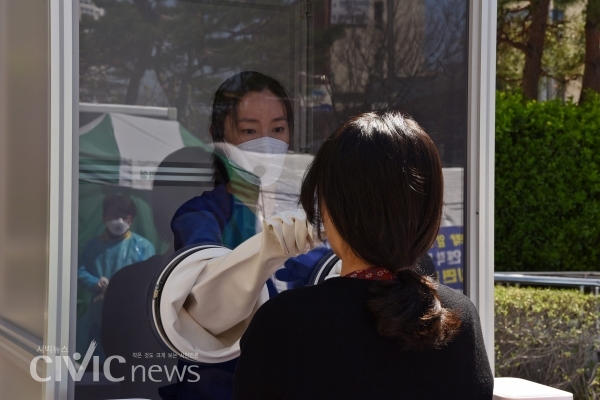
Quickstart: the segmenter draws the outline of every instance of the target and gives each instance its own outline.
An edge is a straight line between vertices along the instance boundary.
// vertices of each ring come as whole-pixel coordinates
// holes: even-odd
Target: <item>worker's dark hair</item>
[[[398,339],[405,349],[438,348],[453,339],[460,325],[458,315],[441,305],[434,279],[417,273],[417,262],[432,245],[440,226],[443,202],[443,178],[440,158],[432,140],[415,121],[396,112],[370,112],[352,118],[327,139],[317,153],[303,180],[300,199],[309,221],[321,231],[322,218],[321,209],[325,209],[334,227],[344,241],[355,254],[369,265],[383,267],[394,273],[396,278],[392,281],[373,281],[368,306],[376,321],[378,331],[381,335]]]
[[[293,134],[294,124],[294,119],[292,103],[287,92],[281,83],[275,79],[259,72],[253,71],[244,71],[232,76],[222,83],[215,93],[213,100],[212,114],[210,119],[213,142],[224,142],[225,122],[226,117],[231,115],[234,122],[237,114],[237,107],[242,98],[249,93],[254,92],[261,92],[268,89],[282,101],[285,110],[288,127],[291,135]]]
[[[106,196],[103,201],[103,216],[106,216],[108,210],[113,207],[117,209],[121,214],[126,215],[130,215],[133,217],[135,217],[137,210],[136,206],[134,202],[129,196],[122,194],[112,194]]]
[[[283,85],[275,79],[259,72],[253,71],[244,71],[232,76],[222,83],[215,93],[213,100],[212,113],[210,119],[212,140],[215,142],[224,142],[225,120],[227,116],[232,116],[232,121],[236,120],[238,106],[242,98],[249,93],[254,92],[261,92],[265,90],[269,90],[281,100],[285,110],[288,127],[290,134],[290,143],[292,143],[294,124],[294,117],[292,104],[289,96]],[[217,173],[214,180],[216,185],[223,182],[220,180],[228,181],[229,174],[225,165],[228,161],[223,157],[215,157],[215,169]]]

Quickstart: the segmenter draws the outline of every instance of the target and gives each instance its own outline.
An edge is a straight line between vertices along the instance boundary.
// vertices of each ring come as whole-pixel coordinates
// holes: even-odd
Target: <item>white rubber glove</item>
[[[182,353],[197,353],[199,361],[215,363],[229,360],[239,356],[239,340],[257,309],[269,298],[265,282],[289,258],[305,253],[314,247],[313,229],[306,221],[306,215],[301,211],[286,211],[263,220],[263,231],[249,239],[230,252],[222,248],[203,250],[192,254],[178,264],[163,287],[160,308],[163,327],[172,344]]]

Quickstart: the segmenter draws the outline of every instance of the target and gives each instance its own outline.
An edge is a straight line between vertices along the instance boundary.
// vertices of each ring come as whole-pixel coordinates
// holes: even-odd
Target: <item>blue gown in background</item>
[[[121,238],[111,239],[106,233],[91,240],[86,246],[80,258],[80,264],[78,268],[78,284],[91,293],[92,299],[87,310],[77,321],[77,338],[76,349],[83,357],[86,353],[91,341],[96,340],[98,346],[94,354],[100,356],[102,363],[104,358],[100,340],[100,329],[103,301],[92,301],[100,292],[96,286],[101,277],[105,277],[110,280],[115,273],[124,267],[147,259],[155,254],[155,248],[148,240],[141,236],[130,231]]]

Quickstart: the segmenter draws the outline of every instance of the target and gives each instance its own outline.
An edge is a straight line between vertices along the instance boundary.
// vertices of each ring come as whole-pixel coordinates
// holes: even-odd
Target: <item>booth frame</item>
[[[43,344],[66,345],[69,349],[69,356],[73,356],[75,340],[77,257],[78,157],[78,48],[79,0],[49,0],[50,56],[50,199],[46,317]],[[496,37],[496,0],[471,0],[469,6],[468,119],[467,165],[465,176],[465,219],[466,255],[465,291],[479,311],[487,353],[493,370],[494,365],[494,299],[493,295],[494,269],[494,150]],[[56,370],[55,364],[48,364],[43,374],[54,377],[43,384],[43,399],[74,399],[74,382],[65,368]],[[29,362],[39,355],[31,346],[22,346],[17,355],[10,358],[22,369],[29,367]],[[33,340],[9,327],[9,332],[17,342],[28,343]],[[0,335],[0,347],[13,344]]]

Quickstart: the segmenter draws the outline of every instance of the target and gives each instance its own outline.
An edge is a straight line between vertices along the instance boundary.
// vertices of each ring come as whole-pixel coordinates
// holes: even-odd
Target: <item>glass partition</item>
[[[464,288],[464,244],[463,215],[467,136],[468,20],[468,2],[463,0],[414,0],[402,1],[384,0],[358,1],[332,0],[328,2],[315,2],[314,31],[311,79],[309,81],[313,102],[310,137],[311,151],[315,151],[323,140],[348,118],[361,112],[388,109],[399,110],[415,119],[435,141],[442,160],[445,184],[445,206],[441,230],[434,246],[427,255],[432,259],[440,282],[460,291]]]
[[[79,247],[77,351],[84,356],[90,350],[102,364],[109,356],[122,356],[125,362],[112,361],[112,374],[125,379],[117,383],[101,376],[101,384],[92,384],[93,362],[88,363],[89,378],[76,383],[76,398],[158,397],[158,389],[176,381],[176,356],[162,348],[146,317],[150,282],[175,250],[197,242],[216,242],[233,248],[261,230],[261,220],[279,211],[296,209],[302,175],[324,140],[349,117],[370,110],[397,109],[413,117],[433,137],[443,161],[445,184],[444,220],[436,243],[429,253],[431,269],[436,271],[439,281],[458,290],[463,290],[463,191],[467,130],[467,0],[319,0],[315,1],[269,0],[260,1],[80,0],[79,55],[80,92]],[[272,294],[307,283],[305,274],[282,280],[272,277],[270,288]],[[226,122],[236,112],[238,135],[232,135]],[[202,214],[202,226],[185,212]],[[313,254],[315,261],[329,250],[323,247]],[[268,132],[268,140],[255,141],[261,132]],[[223,366],[223,370],[233,369],[235,362]]]

